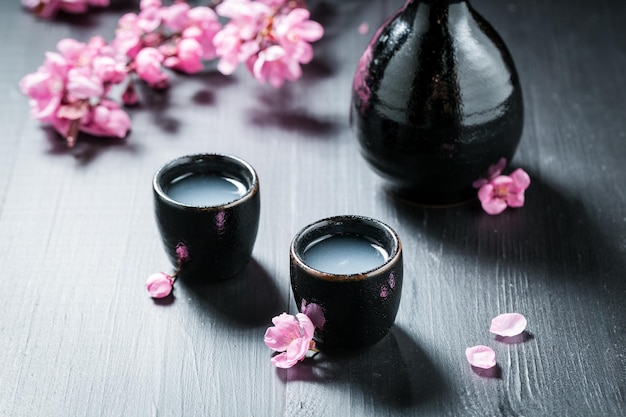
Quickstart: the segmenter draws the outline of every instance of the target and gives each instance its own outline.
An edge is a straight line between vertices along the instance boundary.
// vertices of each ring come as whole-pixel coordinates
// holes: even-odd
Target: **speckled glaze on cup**
[[[328,350],[341,349],[357,349],[373,345],[384,337],[393,325],[399,308],[403,278],[402,247],[400,239],[394,230],[380,221],[362,216],[347,215],[332,217],[318,221],[305,227],[294,236],[290,249],[290,272],[291,284],[296,304],[301,312],[308,313],[316,326],[315,339],[320,349]],[[359,235],[373,240],[386,250],[389,256],[383,264],[371,270],[352,274],[334,274],[317,270],[307,265],[304,260],[304,252],[311,243],[325,236],[342,234]]]
[[[187,249],[190,257],[184,262],[179,275],[182,279],[197,282],[219,281],[232,277],[242,270],[249,262],[257,235],[260,213],[260,197],[258,176],[252,166],[243,160],[234,156],[214,154],[197,154],[178,158],[167,163],[156,172],[153,179],[153,188],[155,215],[157,223],[165,249],[173,265],[177,268],[179,261],[176,248],[182,245]],[[240,198],[223,204],[211,206],[194,206],[181,203],[168,196],[167,189],[174,179],[186,174],[213,174],[233,177],[244,185],[247,189]]]

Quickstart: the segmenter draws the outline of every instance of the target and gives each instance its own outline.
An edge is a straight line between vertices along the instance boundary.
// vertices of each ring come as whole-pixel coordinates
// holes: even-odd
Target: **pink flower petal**
[[[274,326],[267,329],[264,338],[264,342],[270,349],[281,352],[286,350],[291,342],[293,340],[301,336],[301,334],[298,322],[295,317],[286,313],[282,313],[281,315],[277,316],[272,319]]]
[[[488,369],[496,366],[495,353],[492,348],[482,345],[476,345],[478,346],[468,347],[465,352],[466,357],[471,366],[484,369]]]
[[[524,190],[520,190],[522,191],[513,192],[509,192],[508,196],[506,198],[506,202],[508,206],[516,208],[520,207],[524,207],[523,206],[525,202],[525,197]]]
[[[295,364],[298,360],[303,360],[310,347],[311,341],[303,338],[299,338],[292,341],[285,352],[288,360]]]
[[[148,291],[153,298],[162,298],[167,297],[171,293],[173,284],[173,278],[167,274],[161,272],[153,274],[147,279],[146,286]]]
[[[299,312],[296,316],[299,324],[303,332],[303,337],[309,341],[313,338],[314,334],[315,327],[312,322],[310,318],[306,315]]]
[[[161,64],[164,59],[163,54],[158,49],[151,47],[143,48],[137,55],[135,61],[137,75],[153,87],[163,87],[167,85],[168,81],[168,76],[161,71]]]
[[[504,175],[500,175],[498,176],[497,176],[491,180],[491,184],[495,187],[500,187],[508,189],[509,187],[513,186],[514,182],[514,181],[511,177]]]
[[[490,332],[497,335],[507,337],[515,336],[521,334],[525,330],[527,323],[527,319],[522,314],[516,313],[504,313],[506,314],[501,314],[494,318],[491,323]]]
[[[501,198],[498,198],[495,194],[495,187],[491,183],[487,183],[480,188],[478,192],[478,196],[482,206],[483,210],[487,213],[491,215],[495,215],[501,213],[506,209],[507,205],[506,201]]]
[[[283,329],[276,327],[271,327],[266,330],[264,337],[264,342],[266,346],[275,351],[282,352],[286,350],[291,342],[292,338],[287,335]]]
[[[524,190],[528,188],[531,182],[530,178],[527,172],[520,168],[518,168],[510,174],[510,176],[514,183],[514,188],[517,190]]]
[[[126,112],[119,107],[119,104],[110,100],[103,100],[100,104],[92,109],[91,112],[84,117],[81,122],[81,130],[87,133],[98,136],[112,136],[122,138],[126,136],[131,124],[130,118]]]
[[[276,355],[271,358],[271,363],[275,366],[279,368],[285,369],[290,368],[296,364],[297,360],[288,359],[287,352],[283,352],[277,355]]]
[[[487,175],[489,180],[493,179],[500,175],[502,171],[503,171],[507,164],[507,162],[506,158],[502,157],[497,163],[489,167]]]

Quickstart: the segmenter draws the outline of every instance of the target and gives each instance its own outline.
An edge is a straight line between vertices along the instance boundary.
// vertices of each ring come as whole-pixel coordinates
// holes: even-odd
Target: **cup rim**
[[[374,274],[378,274],[387,272],[396,265],[402,254],[402,243],[396,231],[385,223],[379,220],[365,216],[357,215],[338,215],[318,220],[309,224],[301,229],[293,238],[290,247],[290,256],[306,273],[318,279],[330,281],[358,281],[365,280]],[[366,224],[384,232],[389,237],[392,244],[388,259],[382,264],[369,270],[361,272],[348,274],[343,274],[331,273],[319,270],[307,265],[300,254],[303,250],[299,251],[299,246],[305,237],[326,225],[330,227],[337,226],[346,225],[354,227],[360,224]],[[356,232],[351,232],[349,228],[345,231],[348,233],[359,234]],[[377,242],[382,244],[379,239],[375,239]]]
[[[161,200],[173,206],[188,209],[203,211],[221,210],[241,204],[252,198],[258,193],[259,185],[258,176],[254,168],[246,161],[233,155],[216,153],[198,153],[181,156],[171,160],[161,166],[155,173],[153,177],[153,189]],[[161,181],[165,174],[170,172],[177,167],[187,165],[197,164],[209,158],[214,159],[219,159],[237,164],[245,169],[250,175],[250,186],[247,186],[245,194],[234,200],[222,204],[214,205],[199,206],[187,204],[173,199],[167,194],[161,185]]]

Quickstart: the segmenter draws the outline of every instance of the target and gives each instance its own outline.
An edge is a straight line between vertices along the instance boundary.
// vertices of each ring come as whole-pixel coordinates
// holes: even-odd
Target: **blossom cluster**
[[[302,76],[301,64],[309,63],[313,57],[312,43],[323,37],[323,26],[310,19],[310,14],[301,0],[223,0],[214,9],[202,6],[193,7],[179,0],[168,6],[163,5],[161,0],[141,0],[139,13],[126,13],[119,20],[114,39],[108,44],[100,35],[84,43],[71,39],[63,39],[57,45],[57,51],[47,53],[43,65],[34,73],[26,75],[20,82],[20,90],[29,97],[32,117],[55,128],[66,140],[69,146],[74,146],[79,131],[99,136],[125,137],[130,129],[130,118],[117,102],[110,97],[112,86],[123,83],[121,101],[124,105],[133,105],[139,102],[134,82],[138,78],[154,89],[162,89],[169,86],[169,76],[165,69],[191,74],[201,72],[206,60],[219,59],[217,69],[225,75],[231,75],[240,64],[244,64],[258,81],[279,88],[286,81],[295,81]],[[83,12],[90,5],[107,6],[109,0],[21,0],[24,6],[44,17],[53,16],[56,11]],[[220,16],[229,20],[224,26],[220,21]]]
[[[306,8],[297,6],[299,2],[286,0],[228,0],[218,5],[216,9],[220,15],[231,19],[215,37],[215,44],[219,57],[218,70],[224,74],[231,74],[239,63],[245,63],[251,73],[261,82],[267,82],[278,88],[287,80],[293,81],[301,77],[302,71],[300,65],[308,63],[313,59],[313,50],[310,43],[319,40],[323,34],[323,28],[319,23],[310,20],[310,13]]]
[[[169,6],[163,6],[160,0],[141,0],[139,14],[127,13],[120,18],[112,46],[128,58],[130,70],[134,70],[138,77],[154,88],[166,88],[169,82],[167,73],[163,72],[164,67],[190,74],[197,73],[203,69],[202,60],[216,58],[213,42],[214,35],[222,29],[217,15],[211,8],[199,6],[193,8],[186,3],[179,2]]]
[[[111,136],[124,137],[130,126],[130,118],[118,103],[107,97],[111,87],[124,81],[127,75],[125,65],[118,52],[99,37],[94,37],[87,43],[82,43],[72,39],[63,39],[57,45],[58,52],[48,52],[44,62],[37,72],[25,76],[20,83],[21,92],[30,97],[31,116],[40,121],[51,125],[66,139],[69,146],[74,146],[79,131],[101,136]]]

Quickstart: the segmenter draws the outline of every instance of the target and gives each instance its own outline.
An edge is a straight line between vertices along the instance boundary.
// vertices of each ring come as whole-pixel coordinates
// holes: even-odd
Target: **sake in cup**
[[[251,257],[258,230],[260,211],[260,197],[258,176],[252,166],[243,160],[234,156],[214,154],[197,154],[177,158],[163,165],[154,175],[153,186],[155,217],[165,250],[174,266],[179,270],[178,276],[183,279],[198,282],[218,281],[233,277],[247,265]]]
[[[356,349],[373,345],[384,337],[393,326],[399,308],[403,278],[402,245],[397,233],[389,226],[377,220],[361,216],[347,215],[320,220],[305,227],[296,234],[292,241],[290,249],[290,271],[291,285],[296,304],[300,311],[308,315],[316,326],[315,339],[320,349]]]

